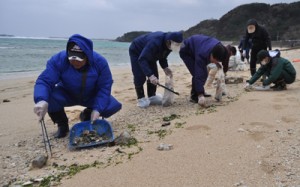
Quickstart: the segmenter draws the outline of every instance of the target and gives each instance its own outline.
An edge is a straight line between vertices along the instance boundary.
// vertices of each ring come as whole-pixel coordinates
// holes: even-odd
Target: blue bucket
[[[91,124],[90,121],[86,121],[78,123],[73,126],[70,131],[69,144],[69,148],[72,149],[83,148],[95,146],[104,145],[108,143],[110,143],[114,141],[114,137],[112,128],[110,124],[110,123],[103,119],[101,120],[99,119],[94,122],[94,124]],[[92,142],[84,144],[77,144],[75,143],[75,139],[76,137],[80,137],[85,130],[91,131],[92,130],[96,132],[99,136],[104,136],[108,139],[97,142]]]

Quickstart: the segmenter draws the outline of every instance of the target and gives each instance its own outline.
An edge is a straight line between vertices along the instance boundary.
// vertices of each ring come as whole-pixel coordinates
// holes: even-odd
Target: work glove
[[[156,85],[160,82],[159,81],[155,75],[151,75],[149,78],[149,80],[152,84]]]
[[[39,116],[39,121],[41,121],[44,117],[46,114],[48,110],[48,104],[47,102],[42,100],[35,104],[34,109],[34,113],[37,114],[38,118]]]
[[[246,57],[246,50],[243,50],[242,56],[245,57]]]
[[[97,110],[93,110],[91,114],[91,123],[94,124],[94,123],[98,118],[99,120],[100,114]]]
[[[200,95],[202,96],[198,96],[198,104],[203,107],[206,107],[207,105],[206,99],[205,99],[204,95]]]
[[[170,68],[168,67],[167,67],[163,69],[165,73],[165,75],[170,77],[171,79],[173,76],[173,74]]]

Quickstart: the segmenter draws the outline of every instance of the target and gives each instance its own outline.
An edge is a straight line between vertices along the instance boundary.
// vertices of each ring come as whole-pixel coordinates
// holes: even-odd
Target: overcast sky
[[[296,0],[256,0],[252,1],[246,0],[0,0],[0,34],[11,34],[16,36],[39,37],[47,37],[51,36],[63,37],[67,37],[75,33],[79,33],[90,38],[96,38],[113,39],[127,32],[134,31],[171,31],[186,30],[203,20],[212,18],[217,19],[239,5],[257,2],[262,2],[270,4],[296,2]]]

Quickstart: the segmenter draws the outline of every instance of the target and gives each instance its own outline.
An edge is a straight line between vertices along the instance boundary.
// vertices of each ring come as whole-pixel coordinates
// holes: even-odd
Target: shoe
[[[277,84],[274,85],[269,88],[274,89],[276,88],[280,85]]]
[[[198,97],[197,96],[195,97],[196,96],[191,96],[189,101],[193,103],[198,103]]]
[[[211,97],[211,94],[204,93],[204,97]]]
[[[57,131],[54,135],[55,138],[62,138],[66,137],[69,131],[69,126],[68,125],[66,126],[59,126]]]
[[[281,84],[276,87],[272,89],[275,91],[278,91],[287,90],[286,84]]]
[[[141,108],[145,108],[149,106],[150,104],[150,100],[144,97],[140,99],[138,99],[137,107],[138,106]]]
[[[156,94],[155,96],[149,97],[150,105],[162,105],[162,98],[161,94]]]

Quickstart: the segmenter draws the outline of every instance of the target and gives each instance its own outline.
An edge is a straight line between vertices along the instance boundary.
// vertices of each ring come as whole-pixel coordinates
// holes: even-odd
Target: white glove
[[[165,73],[165,75],[170,77],[171,79],[173,76],[173,74],[170,68],[168,67],[167,67],[163,69]]]
[[[48,103],[45,101],[39,101],[39,102],[35,104],[34,109],[34,113],[37,114],[38,118],[39,116],[39,121],[43,119],[46,114],[48,110]]]
[[[100,114],[97,110],[93,110],[91,114],[91,121],[92,125],[98,118],[99,120]]]
[[[204,96],[205,95],[200,95],[202,96],[198,96],[198,104],[203,107],[206,107],[206,100]]]
[[[151,75],[149,78],[149,80],[152,84],[157,85],[159,82],[156,76],[155,75]]]
[[[243,50],[242,56],[245,57],[246,57],[246,50]]]

